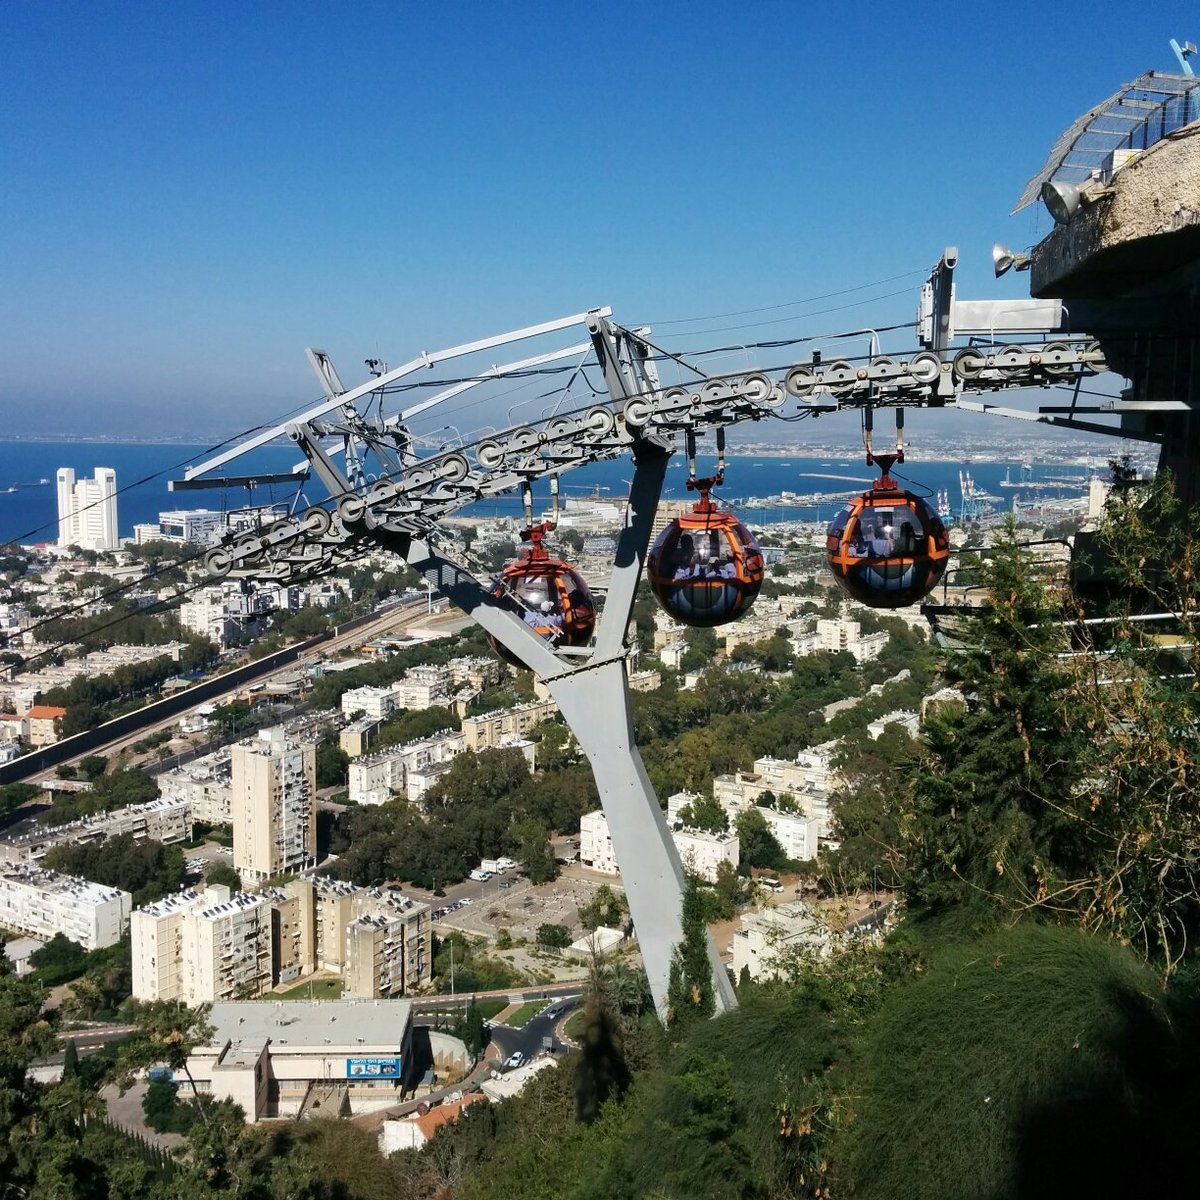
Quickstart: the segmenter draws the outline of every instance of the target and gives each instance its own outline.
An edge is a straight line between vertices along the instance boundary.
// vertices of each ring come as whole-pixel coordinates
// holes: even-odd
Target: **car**
[[[488,882],[492,877],[492,872],[480,869],[470,871],[470,879],[481,882]]]
[[[458,907],[469,905],[473,902],[470,898],[463,897],[458,903]]]
[[[505,1067],[508,1069],[514,1069],[520,1067],[524,1061],[524,1054],[520,1051],[516,1051],[506,1060]]]
[[[507,889],[513,887],[513,881],[509,880],[501,880],[498,886],[502,889]]]

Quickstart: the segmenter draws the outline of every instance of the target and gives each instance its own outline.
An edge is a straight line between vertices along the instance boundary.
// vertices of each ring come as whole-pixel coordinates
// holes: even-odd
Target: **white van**
[[[776,893],[782,893],[784,888],[780,881],[773,878],[762,877],[757,880],[758,885],[769,891]]]
[[[475,869],[470,872],[470,878],[475,881],[484,882],[488,881],[492,876],[492,872],[481,869]]]

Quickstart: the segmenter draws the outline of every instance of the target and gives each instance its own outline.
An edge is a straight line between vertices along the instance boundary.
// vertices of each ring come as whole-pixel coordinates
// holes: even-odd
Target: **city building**
[[[732,967],[735,978],[740,978],[743,969],[747,969],[753,980],[776,978],[781,974],[784,959],[797,950],[806,950],[823,957],[829,952],[830,940],[828,931],[802,901],[789,903],[743,914],[740,927],[734,934]]]
[[[178,617],[181,627],[191,632],[208,638],[219,647],[226,647],[238,634],[238,625],[227,612],[224,593],[221,587],[213,586],[196,590],[190,598],[179,606]]]
[[[847,617],[817,619],[814,631],[793,633],[792,641],[796,654],[802,656],[822,651],[851,653],[859,663],[875,660],[888,643],[889,634],[883,631],[864,635],[859,622]]]
[[[37,862],[54,846],[64,844],[97,844],[126,833],[139,841],[150,840],[170,844],[187,840],[191,836],[192,822],[189,802],[184,798],[173,796],[84,817],[65,824],[53,826],[38,826],[29,832],[12,836],[0,842],[0,861],[19,862]]]
[[[686,871],[709,883],[715,883],[720,863],[726,860],[736,869],[740,861],[740,844],[736,834],[716,834],[701,830],[687,829],[676,829],[671,832],[681,861]]]
[[[537,727],[542,721],[553,718],[557,712],[557,706],[551,698],[467,718],[462,722],[462,731],[467,749],[476,750],[496,748],[508,738],[523,737]]]
[[[230,825],[232,821],[232,797],[231,748],[225,747],[157,777],[160,795],[185,799],[189,803],[192,821],[209,825]]]
[[[413,802],[419,802],[432,782],[466,747],[465,735],[457,731],[445,731],[434,736],[365,756],[350,763],[348,773],[349,800],[362,805],[376,805],[385,803],[401,794]]]
[[[77,479],[73,468],[58,468],[56,476],[58,511],[58,545],[63,548],[74,546],[95,552],[120,549],[117,518],[117,488],[115,471],[109,468],[96,468],[94,479]]]
[[[349,758],[356,759],[366,754],[374,743],[382,722],[372,717],[364,716],[343,727],[339,734],[339,745]]]
[[[346,992],[365,999],[392,998],[409,994],[430,981],[432,966],[430,906],[385,892],[361,894],[355,898],[355,909],[363,909],[345,926],[346,964],[343,976]]]
[[[298,740],[280,727],[260,731],[258,737],[234,745],[231,752],[233,851],[234,867],[246,878],[263,880],[314,865],[316,852],[316,742]]]
[[[368,685],[347,690],[341,696],[341,712],[347,717],[365,717],[377,722],[390,716],[397,706],[397,694],[391,687],[376,687]]]
[[[393,687],[396,707],[411,710],[423,710],[431,707],[447,705],[451,694],[450,686],[451,672],[447,666],[424,665],[411,668]]]
[[[89,951],[113,945],[121,939],[129,925],[133,899],[129,893],[47,870],[22,865],[0,869],[0,927],[47,940],[60,933]]]
[[[61,722],[67,713],[66,708],[42,704],[34,704],[25,715],[24,726],[24,736],[28,748],[35,749],[54,744],[60,739]]]
[[[226,515],[219,511],[202,509],[159,512],[158,539],[203,546],[216,544],[226,527]]]
[[[399,1119],[384,1121],[379,1132],[380,1151],[385,1157],[404,1149],[421,1150],[443,1126],[457,1122],[463,1111],[475,1103],[486,1103],[488,1098],[480,1093],[470,1093],[457,1100],[447,1100],[423,1113],[418,1112]]]
[[[192,1006],[225,999],[260,995],[272,985],[272,926],[270,901],[264,896],[245,893],[231,895],[227,887],[214,884],[201,893],[186,893],[168,897],[133,912],[130,922],[134,998],[145,1001],[180,1000]]]
[[[214,1004],[206,1020],[213,1033],[206,1044],[194,1047],[187,1068],[200,1093],[240,1104],[249,1123],[269,1117],[371,1112],[398,1103],[410,1079],[412,1047],[412,1005],[406,1000],[343,1001],[223,1002]]]
[[[598,872],[615,875],[620,873],[612,844],[607,818],[601,809],[582,815],[580,825],[580,841],[579,854],[580,864]]]

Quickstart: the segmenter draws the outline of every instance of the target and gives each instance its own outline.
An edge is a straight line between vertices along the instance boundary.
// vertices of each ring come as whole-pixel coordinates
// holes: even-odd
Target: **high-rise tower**
[[[297,741],[278,727],[261,731],[257,738],[232,747],[232,806],[234,866],[246,878],[262,880],[281,874],[300,870],[316,862],[316,748],[313,742]]]
[[[58,468],[57,476],[58,522],[59,526],[58,545],[64,547],[75,545],[95,552],[120,548],[117,520],[116,475],[112,468],[96,468],[94,479],[77,479],[72,468]]]

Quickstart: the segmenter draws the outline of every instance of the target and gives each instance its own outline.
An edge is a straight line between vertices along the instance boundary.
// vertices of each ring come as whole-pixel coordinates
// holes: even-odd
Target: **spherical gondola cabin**
[[[675,619],[689,626],[714,627],[736,619],[748,612],[763,585],[763,555],[754,537],[734,514],[717,510],[704,491],[693,511],[672,520],[655,541],[647,557],[647,571],[650,587],[661,607]]]
[[[948,532],[926,500],[901,488],[885,473],[872,489],[846,504],[827,530],[827,551],[829,566],[842,589],[854,599],[868,606],[883,608],[905,607],[921,600],[936,586],[945,571],[949,553]]]
[[[531,544],[522,557],[505,568],[492,590],[493,595],[507,600],[532,630],[553,644],[576,646],[586,644],[593,632],[596,614],[594,600],[583,577],[568,564],[550,556],[541,542],[545,529],[534,525],[527,535]],[[527,665],[493,638],[488,637],[493,649],[506,661],[522,669]]]

